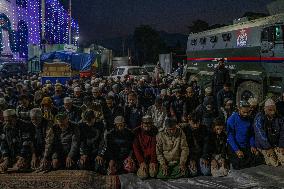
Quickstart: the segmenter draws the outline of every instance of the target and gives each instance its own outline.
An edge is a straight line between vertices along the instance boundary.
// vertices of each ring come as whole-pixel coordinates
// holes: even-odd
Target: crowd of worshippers
[[[88,79],[71,80],[64,84],[47,82],[42,85],[38,76],[25,76],[8,78],[0,80],[0,118],[1,122],[0,131],[0,173],[12,171],[49,171],[61,169],[89,170],[106,175],[136,173],[142,180],[150,177],[164,179],[186,177],[191,177],[199,175],[211,175],[215,177],[226,176],[230,169],[241,169],[264,164],[275,166],[284,166],[284,93],[277,99],[267,98],[261,107],[256,97],[236,102],[234,93],[227,81],[225,68],[219,67],[214,74],[212,87],[202,88],[195,79],[188,81],[178,76],[174,78],[163,78],[151,82],[135,78],[123,81],[116,79],[106,79],[95,77]]]

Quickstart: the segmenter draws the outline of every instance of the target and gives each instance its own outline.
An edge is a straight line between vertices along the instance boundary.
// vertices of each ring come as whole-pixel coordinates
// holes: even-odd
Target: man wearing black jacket
[[[214,95],[216,96],[219,91],[223,88],[223,86],[226,82],[230,82],[230,78],[229,71],[226,67],[225,69],[225,61],[224,59],[220,59],[218,62],[218,66],[217,67],[214,71],[212,85]]]
[[[34,143],[33,147],[34,147],[32,156],[31,167],[33,169],[37,169],[39,166],[39,164],[44,155],[46,140],[47,135],[49,132],[52,126],[52,122],[47,120],[44,118],[43,117],[42,112],[40,108],[35,108],[30,111],[30,116],[31,122],[34,127],[33,129],[34,133],[33,135]]]
[[[43,158],[41,162],[41,168],[46,169],[48,165],[49,160],[52,160],[52,165],[53,169],[65,168],[66,169],[72,169],[76,167],[76,163],[78,159],[79,153],[80,136],[80,132],[77,124],[70,122],[66,113],[59,113],[56,117],[56,124],[51,128],[50,132],[47,137],[45,150]]]
[[[191,176],[196,176],[199,174],[205,175],[206,176],[210,175],[210,158],[208,150],[208,140],[209,138],[208,133],[205,126],[201,125],[201,118],[195,113],[193,113],[188,116],[188,123],[182,125],[182,128],[186,136],[187,141],[189,149],[189,160],[188,164],[189,168],[189,172]]]
[[[227,136],[225,132],[225,124],[223,119],[221,118],[216,118],[213,123],[213,131],[210,137],[209,143],[210,145],[211,165],[211,173],[213,177],[227,176],[228,172],[227,157],[228,157],[227,150]]]
[[[65,97],[64,100],[64,104],[59,110],[59,112],[65,112],[67,115],[69,120],[75,123],[78,123],[81,119],[81,112],[80,108],[74,105],[73,101],[74,100],[69,97]]]
[[[107,96],[106,99],[106,104],[107,106],[105,110],[104,109],[104,114],[107,126],[107,129],[110,130],[114,128],[114,121],[115,117],[120,116],[124,116],[124,111],[122,107],[114,103],[114,97],[112,96]]]
[[[16,113],[14,109],[8,109],[3,112],[4,120],[3,125],[0,126],[0,165],[0,173],[6,172],[8,170],[8,166],[18,170],[24,170],[29,168],[32,154],[33,139],[32,134],[32,129],[28,123],[16,118]]]
[[[143,109],[142,107],[138,105],[138,100],[137,95],[133,92],[131,92],[128,96],[128,103],[125,107],[124,109],[125,115],[125,122],[128,128],[132,130],[141,125],[143,114]]]
[[[132,146],[134,138],[134,135],[132,131],[127,128],[123,117],[121,116],[117,116],[114,121],[115,125],[115,129],[114,129],[107,134],[105,138],[104,146],[100,151],[98,155],[97,160],[100,165],[102,165],[103,160],[104,161],[108,162],[107,174],[109,175],[125,173],[134,172],[135,168],[133,158],[132,160],[133,153]]]
[[[81,137],[80,138],[80,158],[79,165],[80,169],[86,169],[91,170],[95,169],[96,172],[101,172],[101,170],[99,170],[99,166],[96,166],[96,158],[99,152],[103,145],[104,131],[104,125],[100,122],[96,122],[95,112],[92,110],[86,110],[88,111],[84,112],[82,122],[79,124]]]

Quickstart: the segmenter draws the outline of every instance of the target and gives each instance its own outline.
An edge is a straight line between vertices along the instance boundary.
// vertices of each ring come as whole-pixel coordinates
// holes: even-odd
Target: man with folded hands
[[[187,177],[188,173],[186,166],[187,158],[188,158],[189,150],[187,142],[186,137],[182,129],[177,127],[177,123],[176,119],[172,118],[166,118],[165,123],[165,130],[161,132],[157,135],[157,142],[156,149],[157,157],[159,164],[159,169],[158,173],[157,178],[164,179],[171,179],[183,177]]]
[[[152,178],[156,176],[158,169],[156,151],[156,136],[158,132],[158,130],[153,124],[152,118],[148,115],[142,118],[142,125],[134,130],[135,138],[133,144],[133,148],[135,156],[139,164],[139,168],[137,174],[138,178],[144,179],[148,178],[148,176],[152,177]]]

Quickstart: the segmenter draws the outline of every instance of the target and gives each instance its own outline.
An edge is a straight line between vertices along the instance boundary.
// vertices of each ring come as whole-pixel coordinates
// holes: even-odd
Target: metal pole
[[[40,42],[39,55],[39,62],[38,60],[39,64],[41,70],[41,54],[44,53],[45,53],[45,0],[41,0],[41,38]]]
[[[67,44],[71,45],[72,41],[71,36],[72,38],[72,33],[71,35],[72,29],[72,25],[71,27],[72,23],[72,0],[69,0],[69,23],[68,28],[69,32],[68,30],[69,34],[69,43]]]
[[[42,17],[41,21],[42,27],[41,36],[41,40],[44,40],[45,38],[45,0],[41,0],[41,17]]]

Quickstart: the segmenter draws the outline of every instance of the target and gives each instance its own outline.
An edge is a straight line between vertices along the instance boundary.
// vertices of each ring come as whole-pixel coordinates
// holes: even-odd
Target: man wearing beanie
[[[189,175],[192,176],[196,176],[200,174],[207,176],[210,175],[210,166],[209,145],[209,135],[205,126],[201,124],[201,117],[199,117],[199,115],[195,113],[192,113],[188,115],[187,119],[187,123],[180,124],[180,126],[183,130],[185,134],[190,153],[188,158],[188,162],[187,162],[189,170]]]
[[[165,123],[165,130],[157,134],[157,142],[156,149],[157,157],[159,164],[159,169],[158,173],[157,178],[164,179],[171,179],[183,177],[187,176],[188,174],[186,166],[187,159],[189,154],[189,150],[187,142],[186,137],[182,129],[177,127],[177,121],[173,118],[166,118]]]
[[[92,170],[96,170],[96,172],[98,172],[103,173],[99,170],[97,169],[101,166],[97,166],[96,162],[96,158],[100,149],[101,148],[103,144],[104,130],[104,125],[100,122],[96,122],[96,118],[95,113],[93,110],[88,110],[83,113],[83,118],[79,125],[80,127],[81,134],[80,141],[80,155],[79,168],[81,169]]]
[[[55,125],[51,129],[49,134],[46,140],[46,145],[43,158],[41,162],[41,169],[47,169],[48,167],[49,161],[51,161],[52,168],[56,170],[59,169],[74,169],[79,155],[80,133],[77,125],[69,121],[66,113],[58,113],[55,118]]]
[[[275,103],[271,98],[265,101],[264,111],[258,114],[257,115],[254,122],[255,139],[256,147],[260,150],[264,157],[267,165],[270,165],[275,167],[279,165],[284,165],[284,118],[277,116],[276,111],[276,107]]]

